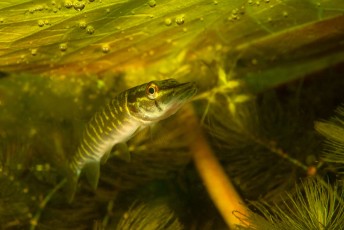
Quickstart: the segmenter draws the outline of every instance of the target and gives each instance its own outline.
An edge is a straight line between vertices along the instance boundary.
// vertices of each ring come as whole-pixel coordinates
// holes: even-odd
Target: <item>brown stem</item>
[[[231,228],[235,228],[236,225],[248,226],[250,225],[245,219],[249,216],[247,208],[242,200],[234,188],[230,180],[227,176],[220,164],[214,155],[199,125],[198,119],[194,113],[192,106],[186,108],[186,113],[188,113],[187,120],[188,132],[196,134],[195,135],[189,145],[193,159],[195,165],[212,200],[227,224]]]

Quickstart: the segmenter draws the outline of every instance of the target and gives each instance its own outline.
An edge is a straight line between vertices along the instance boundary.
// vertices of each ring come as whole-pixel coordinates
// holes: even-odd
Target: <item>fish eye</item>
[[[155,99],[158,95],[158,87],[157,85],[153,83],[149,83],[147,86],[146,90],[146,94],[149,99]]]
[[[154,94],[155,92],[155,88],[151,87],[148,89],[149,94]]]

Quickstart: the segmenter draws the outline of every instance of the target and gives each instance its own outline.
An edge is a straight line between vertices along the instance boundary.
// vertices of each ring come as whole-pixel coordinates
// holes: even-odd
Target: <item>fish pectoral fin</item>
[[[88,181],[91,186],[95,191],[97,189],[100,173],[100,162],[96,161],[91,161],[93,162],[89,162],[84,166],[83,170],[85,173]]]
[[[115,145],[115,148],[114,155],[123,160],[127,162],[130,162],[131,161],[131,157],[128,146],[126,143],[122,142],[123,143],[119,143]]]
[[[132,136],[136,136],[141,133],[145,133],[142,131],[144,130],[148,127],[146,126],[145,126],[141,125],[143,126],[139,126],[133,134]]]
[[[100,161],[101,164],[105,164],[109,158],[111,154],[112,148],[110,149],[104,153]]]
[[[160,128],[162,128],[160,123],[157,123],[149,125],[149,134],[151,139],[153,139],[153,135],[154,136],[159,132],[157,131],[162,129]]]

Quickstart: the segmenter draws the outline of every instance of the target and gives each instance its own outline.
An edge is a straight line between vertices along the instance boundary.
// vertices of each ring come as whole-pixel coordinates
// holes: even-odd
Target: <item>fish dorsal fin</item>
[[[123,142],[121,143],[116,144],[114,148],[116,150],[113,152],[114,156],[115,156],[127,162],[129,162],[131,161],[131,157],[128,146],[126,143]]]
[[[85,173],[88,181],[91,186],[95,191],[97,189],[100,173],[100,162],[98,161],[94,161],[86,163],[83,169],[83,170]]]

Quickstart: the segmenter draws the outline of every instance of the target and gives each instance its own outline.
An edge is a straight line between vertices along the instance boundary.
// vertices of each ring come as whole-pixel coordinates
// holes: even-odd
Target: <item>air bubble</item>
[[[231,14],[228,18],[229,21],[233,21],[238,20],[240,19],[239,14],[240,12],[238,8],[236,8],[232,10]]]
[[[104,53],[108,53],[110,50],[110,46],[106,44],[104,45],[102,45],[102,52]]]
[[[232,15],[237,15],[239,13],[239,9],[237,8],[236,8],[232,10]]]
[[[73,4],[74,9],[78,11],[79,11],[83,10],[85,6],[85,2],[81,1],[75,1]]]
[[[61,43],[59,46],[60,51],[65,52],[66,51],[68,47],[66,43]]]
[[[239,20],[241,18],[237,15],[230,15],[232,16],[228,17],[228,20],[231,21]]]
[[[89,34],[93,34],[95,31],[94,27],[90,25],[86,27],[86,32]]]
[[[176,18],[175,20],[176,24],[180,25],[184,24],[185,18],[184,20],[184,15],[181,15],[177,17]]]
[[[72,7],[73,5],[73,4],[70,0],[66,0],[64,3],[65,8],[69,8],[68,9]]]
[[[38,25],[39,27],[43,27],[45,24],[46,23],[42,20],[38,20]]]
[[[156,5],[156,1],[154,0],[149,0],[148,3],[149,6],[151,7],[155,7]]]
[[[84,29],[88,26],[87,25],[85,21],[80,21],[79,23],[79,27],[80,29]]]
[[[166,26],[170,26],[172,24],[172,20],[170,18],[166,18],[164,21],[164,22]]]
[[[35,9],[37,11],[41,11],[45,8],[41,5],[37,5]]]
[[[284,11],[283,13],[283,17],[288,17],[288,12]]]
[[[36,56],[37,54],[37,50],[38,49],[35,48],[31,49],[31,54],[32,56]]]

